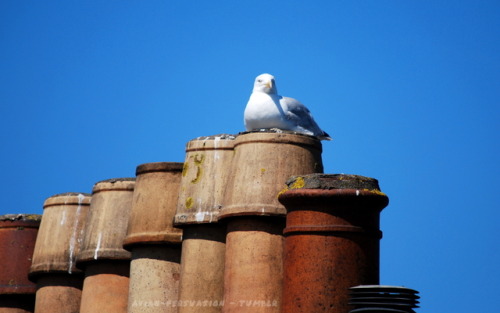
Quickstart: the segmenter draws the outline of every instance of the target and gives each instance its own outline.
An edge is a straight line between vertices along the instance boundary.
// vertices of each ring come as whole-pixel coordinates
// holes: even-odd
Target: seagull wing
[[[328,140],[331,139],[327,133],[322,130],[315,121],[311,113],[307,107],[303,104],[297,100],[292,98],[286,97],[281,97],[280,102],[282,106],[286,108],[285,115],[287,120],[291,122],[295,127],[297,131],[302,132]]]

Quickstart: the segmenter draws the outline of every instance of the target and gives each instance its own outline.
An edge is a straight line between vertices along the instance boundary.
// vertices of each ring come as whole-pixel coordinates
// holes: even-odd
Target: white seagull
[[[253,90],[244,112],[244,119],[245,127],[247,131],[262,129],[269,129],[274,128],[292,131],[303,134],[315,136],[321,140],[331,140],[330,136],[318,126],[308,108],[296,99],[285,97],[278,95],[274,76],[267,74],[262,74],[256,77]]]

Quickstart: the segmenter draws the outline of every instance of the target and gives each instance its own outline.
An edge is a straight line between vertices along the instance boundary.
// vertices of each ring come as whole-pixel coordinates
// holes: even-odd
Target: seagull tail
[[[331,136],[327,133],[323,131],[321,135],[317,136],[319,138],[317,139],[330,141],[332,140]]]

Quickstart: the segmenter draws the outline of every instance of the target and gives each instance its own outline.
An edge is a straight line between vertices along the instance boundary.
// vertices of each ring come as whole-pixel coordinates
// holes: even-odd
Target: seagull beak
[[[265,85],[267,88],[272,89],[272,84],[273,86],[272,81],[271,79],[270,81],[268,81]]]

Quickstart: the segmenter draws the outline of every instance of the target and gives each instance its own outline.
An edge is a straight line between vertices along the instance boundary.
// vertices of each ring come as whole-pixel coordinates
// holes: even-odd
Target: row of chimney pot
[[[91,194],[77,193],[58,194],[45,200],[42,220],[40,215],[5,215],[0,220],[0,312],[73,313],[171,312],[180,313],[305,313],[324,312],[347,313],[354,308],[349,303],[349,288],[359,285],[375,285],[379,283],[379,218],[381,210],[388,204],[388,197],[380,191],[377,180],[355,175],[323,175],[321,142],[313,137],[293,133],[269,131],[202,137],[187,142],[185,163],[163,162],[142,164],[136,168],[136,178],[120,178],[101,181],[95,184]]]

